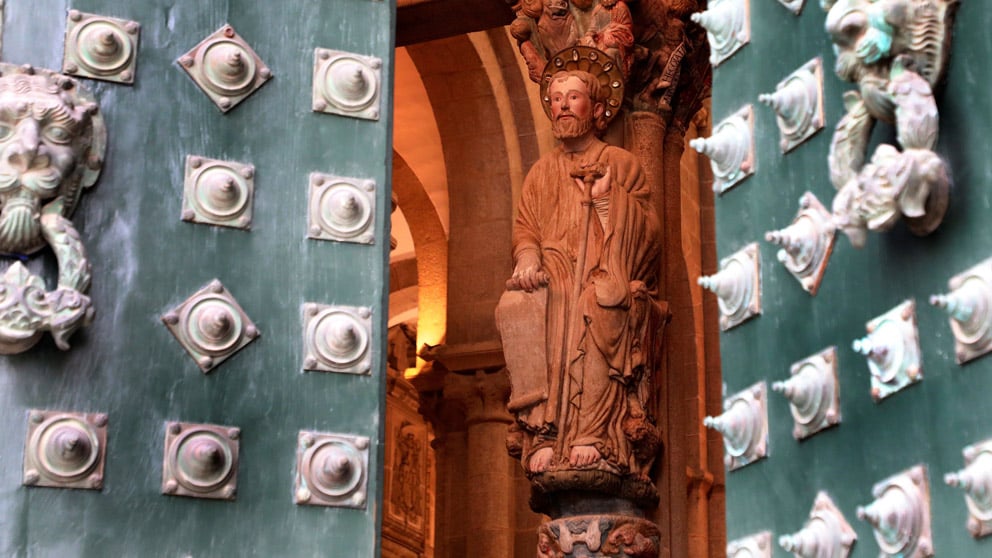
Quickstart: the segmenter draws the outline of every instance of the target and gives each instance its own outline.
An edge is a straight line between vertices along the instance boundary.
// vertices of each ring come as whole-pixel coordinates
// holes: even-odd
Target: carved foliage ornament
[[[838,225],[856,247],[863,246],[868,230],[886,231],[904,216],[911,231],[921,236],[934,232],[947,210],[950,182],[947,166],[933,151],[938,133],[938,113],[933,93],[945,70],[950,47],[951,29],[958,0],[894,0],[883,2],[868,0],[821,0],[821,5],[828,10],[826,29],[832,40],[837,57],[835,72],[842,79],[856,83],[859,89],[845,94],[846,115],[838,123],[832,140],[829,161],[832,182],[839,191],[833,203],[833,213]],[[869,162],[865,162],[871,130],[876,120],[894,123],[901,151],[893,145],[880,144]]]
[[[0,353],[11,354],[22,352],[32,347],[46,330],[51,332],[57,346],[64,350],[69,348],[68,337],[92,320],[93,307],[87,294],[91,281],[90,264],[78,233],[70,220],[82,192],[96,182],[102,167],[106,144],[106,129],[94,98],[75,80],[48,70],[0,64],[0,254],[22,259],[50,245],[56,257],[59,271],[56,289],[47,291],[44,279],[33,274],[19,260],[10,265],[0,280]]]

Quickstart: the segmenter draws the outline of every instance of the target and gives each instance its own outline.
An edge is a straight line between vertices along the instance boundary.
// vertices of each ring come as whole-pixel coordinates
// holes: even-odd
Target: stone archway
[[[398,207],[402,209],[413,240],[416,256],[416,264],[418,293],[417,350],[425,344],[436,345],[442,341],[446,331],[447,301],[448,242],[440,219],[421,181],[400,154],[393,152],[393,191]]]

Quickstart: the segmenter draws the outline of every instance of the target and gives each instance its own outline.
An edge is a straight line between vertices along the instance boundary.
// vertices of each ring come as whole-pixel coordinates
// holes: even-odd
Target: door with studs
[[[724,316],[721,347],[726,396],[724,413],[706,421],[723,435],[726,457],[728,556],[865,557],[992,556],[992,409],[987,402],[992,384],[992,255],[989,137],[992,111],[983,83],[990,81],[987,32],[992,16],[979,2],[947,0],[711,0],[708,14],[694,17],[711,31],[714,56],[713,134],[696,147],[709,155],[720,194],[715,204],[721,272],[702,281],[719,295]]]
[[[0,556],[375,556],[379,545],[391,135],[392,71],[395,5],[379,0],[350,0],[258,2],[246,0],[11,0],[3,1],[0,108],[0,422]]]

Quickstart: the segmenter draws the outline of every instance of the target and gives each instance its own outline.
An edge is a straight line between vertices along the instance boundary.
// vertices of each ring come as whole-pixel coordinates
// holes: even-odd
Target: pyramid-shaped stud
[[[374,244],[375,199],[376,183],[372,180],[342,177],[314,172],[310,176],[310,182],[308,216],[308,237],[313,239],[366,244]]]
[[[296,504],[303,505],[338,507],[364,509],[367,504],[369,437],[307,431],[301,431],[298,436],[297,455],[297,466],[294,489]]]
[[[166,426],[165,445],[163,461],[163,477],[161,490],[163,494],[199,498],[227,500],[234,500],[236,496],[238,470],[240,429],[235,427],[177,422],[168,422]]]
[[[315,51],[313,78],[313,111],[341,115],[370,120],[378,120],[380,111],[381,75],[382,61],[377,58],[318,47]]]
[[[756,157],[753,125],[754,121],[753,105],[748,105],[714,126],[712,134],[706,138],[695,138],[689,141],[690,147],[709,158],[714,178],[713,188],[715,193],[722,194],[755,173]]]
[[[67,19],[62,70],[66,74],[124,84],[132,84],[135,76],[140,25],[138,22],[85,13],[75,10],[69,10]]]
[[[191,155],[186,160],[182,217],[183,221],[250,230],[251,223],[255,168],[249,164],[219,160]]]
[[[800,199],[800,208],[792,223],[783,229],[770,231],[765,234],[765,240],[781,247],[777,254],[777,258],[810,295],[815,296],[821,283],[834,248],[836,236],[836,227],[830,213],[811,192],[805,192]]]
[[[332,306],[310,303],[303,306],[304,322],[304,370],[357,374],[369,374],[371,369],[371,312],[368,307]]]
[[[225,113],[232,109],[258,89],[272,77],[271,71],[246,41],[230,25],[225,24],[178,59],[179,65],[217,106]]]
[[[99,490],[103,487],[106,456],[108,415],[104,413],[86,413],[39,410],[31,410],[28,414],[29,423],[24,453],[23,485],[28,486],[37,486]]]
[[[162,321],[204,373],[208,373],[245,346],[260,336],[260,332],[235,299],[219,281],[215,279],[179,305],[162,316]]]

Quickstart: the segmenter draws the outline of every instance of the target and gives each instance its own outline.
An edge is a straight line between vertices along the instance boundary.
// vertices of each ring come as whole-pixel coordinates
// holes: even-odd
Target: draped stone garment
[[[559,148],[538,160],[525,179],[513,235],[514,262],[527,252],[539,253],[543,270],[549,275],[546,316],[532,316],[546,322],[547,398],[516,411],[524,428],[538,435],[525,453],[550,445],[552,439],[560,436],[558,462],[564,462],[571,447],[578,445],[596,446],[607,463],[622,471],[638,470],[629,443],[621,430],[624,418],[643,418],[643,380],[659,356],[648,325],[657,326],[656,288],[660,251],[659,222],[649,200],[649,189],[638,161],[631,153],[599,141],[582,153],[568,153]],[[612,169],[607,214],[601,217],[592,209],[578,308],[574,307],[575,269],[579,255],[583,224],[588,210],[582,205],[583,193],[569,173],[579,166],[600,160]],[[566,341],[569,320],[576,320],[571,341]]]

